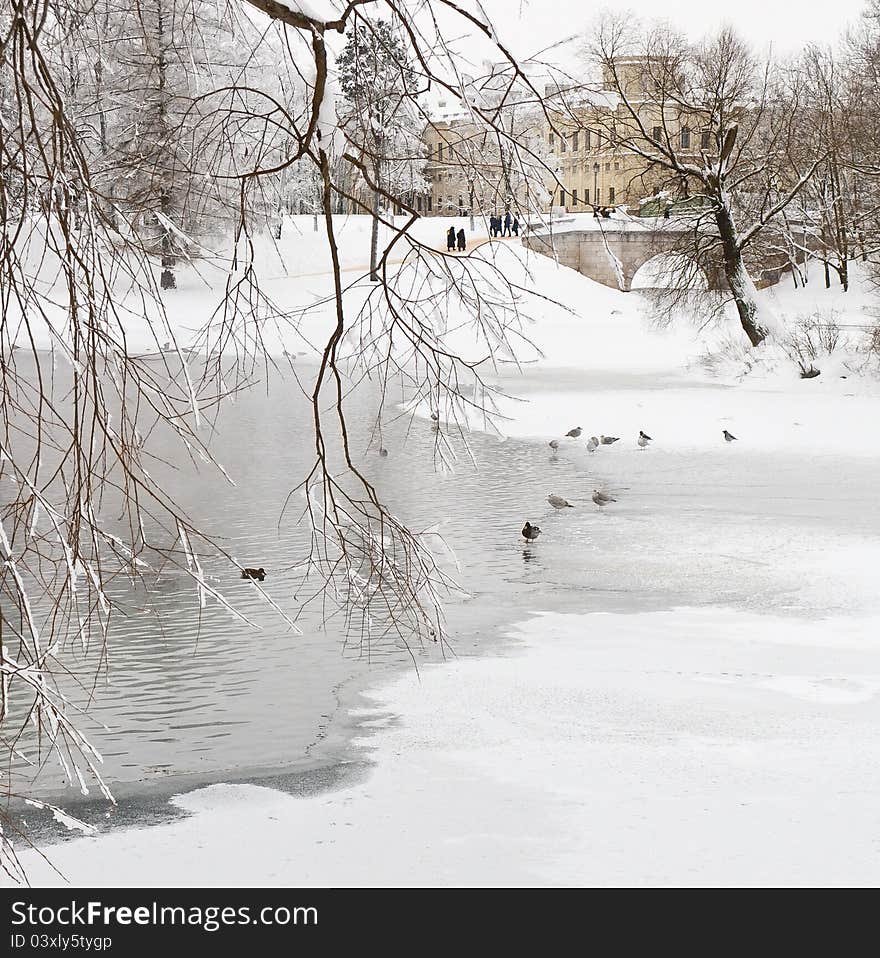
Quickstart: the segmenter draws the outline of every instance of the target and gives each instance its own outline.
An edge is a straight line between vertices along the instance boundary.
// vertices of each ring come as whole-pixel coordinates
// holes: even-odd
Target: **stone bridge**
[[[522,241],[529,249],[549,255],[555,255],[561,263],[604,285],[629,291],[634,277],[640,267],[652,259],[676,248],[689,234],[688,230],[673,227],[650,229],[629,221],[619,222],[602,220],[595,228],[579,230],[562,229],[551,233],[545,229],[525,234]],[[720,264],[706,261],[699,263],[710,289],[725,289],[726,281]]]

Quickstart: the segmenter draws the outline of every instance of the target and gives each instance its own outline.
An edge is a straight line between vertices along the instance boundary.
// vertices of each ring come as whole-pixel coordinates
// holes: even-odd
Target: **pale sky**
[[[718,3],[711,0],[624,0],[618,3],[599,2],[593,5],[586,0],[482,0],[483,7],[496,23],[501,40],[515,47],[516,55],[523,57],[572,33],[582,33],[584,28],[602,9],[630,10],[642,20],[666,19],[674,26],[683,28],[694,40],[712,32],[724,23],[732,24],[742,36],[763,51],[770,43],[779,54],[788,53],[809,42],[833,43],[849,23],[856,22],[865,6],[864,0],[794,0],[787,2],[776,0],[736,0],[730,3]]]

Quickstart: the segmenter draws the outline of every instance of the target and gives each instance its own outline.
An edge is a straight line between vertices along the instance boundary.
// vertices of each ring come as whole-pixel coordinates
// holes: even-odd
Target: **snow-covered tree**
[[[615,149],[637,155],[660,187],[690,201],[690,211],[683,214],[690,236],[688,248],[678,250],[677,261],[701,263],[719,258],[741,324],[753,347],[759,345],[768,335],[767,318],[762,316],[747,259],[763,233],[795,199],[813,175],[821,159],[816,156],[793,168],[791,145],[797,134],[796,119],[800,103],[778,99],[776,77],[772,63],[759,64],[744,42],[728,27],[696,47],[670,29],[656,26],[643,30],[626,17],[609,17],[602,21],[588,51],[602,70],[603,85],[617,100],[616,108],[599,113],[597,121]]]
[[[419,80],[412,61],[412,55],[390,21],[379,19],[367,20],[358,16],[338,59],[339,81],[344,100],[338,107],[345,136],[356,150],[362,164],[362,175],[372,194],[373,229],[371,234],[370,279],[377,282],[378,228],[383,206],[383,192],[390,192],[401,198],[428,191],[424,175],[426,160],[416,108]]]

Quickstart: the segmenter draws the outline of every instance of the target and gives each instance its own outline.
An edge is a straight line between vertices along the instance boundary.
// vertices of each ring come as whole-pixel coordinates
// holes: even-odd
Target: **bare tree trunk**
[[[380,195],[377,190],[374,194],[372,218],[371,245],[370,254],[370,282],[379,282],[377,265],[378,259],[379,209],[380,211]]]
[[[106,163],[109,151],[109,146],[106,115],[108,107],[106,100],[103,55],[103,50],[99,47],[94,67],[95,81],[95,94],[99,115],[99,140],[102,160]],[[111,176],[106,187],[108,195],[107,212],[114,229],[118,227],[114,197],[114,181]],[[110,17],[108,12],[104,18],[103,25],[105,36],[109,34]]]
[[[715,213],[715,217],[721,241],[725,273],[739,316],[741,324],[752,345],[757,347],[765,340],[767,333],[757,322],[758,303],[755,298],[755,286],[748,273],[736,235],[736,230],[729,210],[722,204],[717,204]]]
[[[171,233],[167,226],[163,223],[163,230],[161,242],[162,254],[161,264],[162,268],[160,283],[162,290],[176,288],[176,279],[174,271],[175,261],[172,244]],[[166,219],[171,207],[170,191],[163,188],[160,199],[160,208]]]
[[[168,226],[172,204],[171,191],[167,185],[163,185],[160,192],[160,209],[163,217],[161,245],[162,252],[160,285],[163,290],[176,288],[176,280],[174,272],[175,262],[171,232]],[[165,56],[165,22],[163,5],[161,1],[157,6],[157,36],[158,58],[157,62],[160,120],[163,130],[167,133],[166,97],[167,67]]]

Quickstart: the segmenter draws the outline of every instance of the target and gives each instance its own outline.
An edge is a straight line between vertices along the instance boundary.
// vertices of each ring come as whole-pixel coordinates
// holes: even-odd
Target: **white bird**
[[[550,494],[547,498],[548,503],[556,509],[573,508],[572,504],[570,503],[564,498],[555,494]]]
[[[620,439],[616,437],[601,435],[600,440],[601,444],[612,444]]]
[[[616,502],[617,500],[606,493],[602,491],[594,489],[591,499],[598,506],[603,507],[611,502]]]
[[[586,447],[588,452],[593,453],[599,447],[600,443],[597,437],[592,436],[588,442]]]

